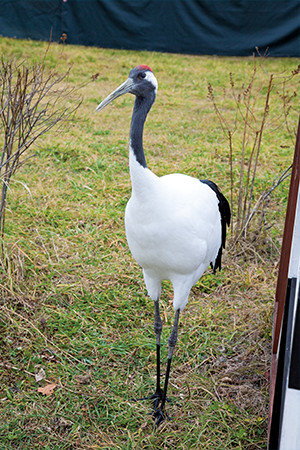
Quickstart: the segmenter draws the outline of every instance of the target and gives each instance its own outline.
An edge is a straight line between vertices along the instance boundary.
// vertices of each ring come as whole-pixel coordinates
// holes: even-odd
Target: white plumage
[[[149,397],[155,401],[153,415],[157,426],[166,418],[165,405],[172,355],[177,339],[179,314],[186,306],[191,288],[198,280],[210,264],[214,270],[221,267],[222,249],[225,245],[226,227],[230,222],[230,210],[228,202],[214,183],[180,174],[174,174],[158,177],[148,169],[143,148],[143,128],[148,113],[155,99],[157,91],[157,81],[149,67],[142,65],[131,70],[129,77],[121,86],[100,103],[96,110],[100,110],[116,98],[128,92],[136,96],[130,131],[129,160],[132,194],[125,211],[125,225],[128,244],[133,256],[142,268],[147,291],[155,306],[155,320],[154,325],[157,347],[157,380],[155,393]],[[159,300],[161,292],[161,282],[166,279],[172,282],[174,293],[173,305],[175,310],[174,325],[168,342],[169,346],[168,359],[164,388],[160,388],[160,343],[162,323],[159,313]]]
[[[160,297],[161,287],[161,280],[171,280],[174,290],[174,309],[183,310],[186,305],[191,287],[197,282],[212,261],[216,259],[221,243],[221,221],[217,197],[210,187],[196,179],[182,174],[174,174],[158,177],[147,168],[142,167],[132,154],[130,161],[130,172],[132,180],[132,195],[126,207],[125,218],[126,235],[132,255],[143,269],[144,277],[148,293],[151,299],[155,301]]]

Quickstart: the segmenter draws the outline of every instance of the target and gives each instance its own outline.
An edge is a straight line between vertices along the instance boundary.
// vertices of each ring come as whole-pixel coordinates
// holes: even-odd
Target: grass
[[[168,407],[172,419],[154,432],[149,402],[131,402],[132,398],[144,397],[155,389],[155,342],[153,330],[153,306],[147,297],[140,269],[131,258],[126,242],[123,219],[125,206],[130,194],[127,153],[129,127],[133,101],[130,96],[123,97],[99,114],[94,113],[97,103],[126,78],[130,69],[140,63],[150,64],[159,81],[158,97],[145,126],[145,145],[148,164],[159,175],[177,171],[216,181],[227,196],[230,190],[227,143],[207,95],[207,83],[212,83],[224,114],[230,117],[232,104],[226,92],[231,71],[240,85],[249,82],[253,65],[252,58],[222,58],[108,50],[52,44],[45,64],[62,72],[73,65],[68,83],[75,87],[83,84],[81,91],[83,101],[75,119],[64,129],[45,136],[35,149],[36,155],[16,173],[9,190],[6,220],[5,247],[8,265],[1,273],[0,448],[7,449],[231,449],[265,449],[268,407],[268,380],[274,295],[280,244],[288,192],[288,181],[280,185],[270,198],[264,232],[257,242],[237,249],[230,247],[225,254],[222,271],[214,276],[208,271],[193,289],[188,305],[181,317],[180,332],[171,375],[170,395],[175,401]],[[294,145],[284,126],[274,128],[271,123],[265,134],[257,176],[257,190],[270,186],[275,176],[291,163]],[[43,57],[47,44],[0,38],[0,50],[5,57],[18,57],[30,62]],[[163,336],[163,363],[167,356],[167,341],[173,318],[171,285],[165,282],[162,296]],[[267,73],[291,72],[297,65],[294,59],[265,59],[261,64],[259,80],[264,86]],[[53,382],[57,386],[50,396],[41,395],[37,389]],[[273,93],[271,108],[274,113],[281,108],[280,98]],[[46,377],[37,383],[35,376],[43,368]],[[295,124],[298,116],[292,109],[291,120]],[[295,79],[290,89],[300,90]],[[96,72],[99,77],[93,82],[88,82]]]

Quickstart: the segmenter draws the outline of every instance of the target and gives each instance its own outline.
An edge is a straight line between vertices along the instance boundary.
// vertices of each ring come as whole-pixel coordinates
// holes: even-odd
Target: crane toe
[[[165,421],[166,420],[171,420],[170,416],[168,415],[164,407],[159,406],[153,413],[152,416],[155,421],[155,429],[157,429],[161,423]]]

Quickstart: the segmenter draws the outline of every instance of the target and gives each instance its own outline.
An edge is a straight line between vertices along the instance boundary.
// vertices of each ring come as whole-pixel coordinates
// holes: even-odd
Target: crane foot
[[[155,421],[155,428],[156,430],[163,421],[168,420],[170,421],[171,419],[167,413],[166,412],[165,407],[161,407],[161,406],[155,410],[152,415],[152,416]]]
[[[163,394],[163,391],[160,389],[161,390],[157,391],[153,394],[146,397],[136,399],[134,398],[130,399],[130,401],[134,401],[136,402],[138,401],[153,400],[153,407],[155,412],[158,408],[160,402],[161,402]],[[166,398],[166,402],[172,403],[172,400],[168,398]],[[176,406],[181,406],[177,404],[176,404]]]

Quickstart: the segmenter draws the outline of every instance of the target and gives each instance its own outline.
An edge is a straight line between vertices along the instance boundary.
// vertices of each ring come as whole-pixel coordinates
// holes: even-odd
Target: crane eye
[[[141,79],[145,78],[146,76],[145,72],[141,72],[140,74],[139,72],[138,78]]]

